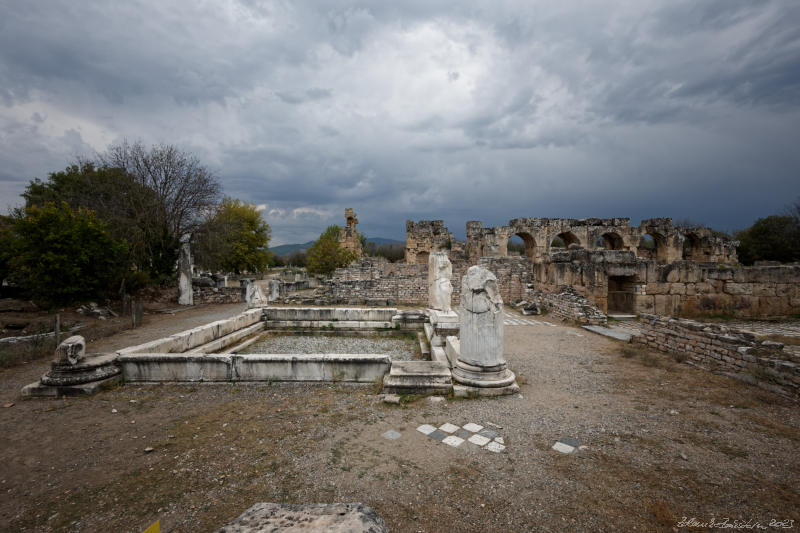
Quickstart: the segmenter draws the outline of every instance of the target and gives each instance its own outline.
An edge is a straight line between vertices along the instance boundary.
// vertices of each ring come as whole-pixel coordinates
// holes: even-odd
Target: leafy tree
[[[337,268],[344,267],[356,259],[356,254],[341,247],[338,241],[340,229],[338,225],[331,225],[322,233],[318,239],[308,250],[306,256],[306,265],[309,272],[330,275]]]
[[[2,283],[8,278],[11,273],[11,259],[15,256],[16,240],[13,228],[13,219],[8,216],[0,216],[0,288],[2,287]]]
[[[43,206],[49,202],[58,205],[64,201],[74,210],[84,208],[94,211],[106,224],[113,239],[127,241],[129,248],[129,262],[138,269],[155,274],[172,273],[177,255],[172,250],[172,239],[170,235],[149,223],[147,214],[157,202],[154,192],[149,188],[140,184],[121,169],[98,166],[90,161],[79,160],[62,171],[51,173],[46,181],[35,179],[29,183],[23,195],[26,201],[26,207]]]
[[[111,283],[119,280],[125,270],[126,244],[112,238],[105,223],[92,211],[85,208],[74,210],[64,201],[59,205],[49,202],[41,206],[34,206],[26,208],[24,217],[13,220],[13,234],[11,238],[14,256],[9,259],[14,278],[34,299],[48,303],[63,304],[94,298],[110,287]]]
[[[736,233],[735,238],[740,242],[737,252],[740,262],[747,265],[752,264],[756,261],[761,260],[788,262],[800,261],[800,224],[794,216],[785,216],[774,215],[758,219],[750,228]]]
[[[383,257],[391,262],[395,262],[403,260],[405,256],[405,248],[404,244],[383,244],[379,245],[373,242],[369,242],[363,249],[365,255],[375,257]]]
[[[290,266],[306,267],[307,261],[307,255],[306,251],[298,250],[297,251],[291,252],[286,259],[285,263]]]
[[[198,263],[212,270],[241,273],[243,271],[259,272],[264,270],[269,263],[271,255],[267,248],[271,233],[269,225],[264,221],[254,205],[244,203],[239,200],[225,197],[198,232],[195,250],[195,259]]]

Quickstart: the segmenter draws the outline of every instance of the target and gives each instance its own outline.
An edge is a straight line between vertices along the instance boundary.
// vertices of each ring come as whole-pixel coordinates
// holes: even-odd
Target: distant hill
[[[269,249],[276,255],[279,256],[286,256],[296,251],[304,251],[308,249],[315,241],[311,241],[301,244],[290,244],[280,245]]]
[[[294,252],[307,250],[315,241],[311,241],[301,244],[289,244],[281,245],[270,248],[273,253],[278,256],[287,256]],[[404,241],[400,241],[386,238],[375,237],[366,239],[368,243],[375,243],[376,245],[395,244],[404,245]]]
[[[401,241],[390,239],[377,237],[375,238],[367,238],[367,243],[375,243],[376,245],[393,244],[397,244],[404,245],[406,241]]]

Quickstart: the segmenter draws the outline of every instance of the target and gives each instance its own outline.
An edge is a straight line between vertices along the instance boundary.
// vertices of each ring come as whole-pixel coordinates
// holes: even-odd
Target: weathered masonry
[[[707,227],[676,227],[668,217],[643,220],[638,226],[631,226],[628,218],[588,219],[515,218],[505,226],[485,227],[478,221],[466,222],[466,242],[457,241],[442,220],[406,222],[405,263],[388,263],[374,257],[335,272],[327,294],[332,301],[354,303],[373,299],[412,304],[424,304],[427,298],[427,259],[431,252],[446,251],[453,266],[454,294],[458,294],[459,279],[470,265],[481,264],[496,274],[503,299],[508,302],[523,300],[545,302],[551,306],[558,299],[566,300],[559,308],[565,313],[575,310],[573,318],[582,322],[606,313],[627,314],[651,313],[668,316],[697,317],[723,314],[744,317],[762,317],[800,314],[800,265],[740,266],[736,254],[737,242],[715,234]],[[522,241],[522,249],[510,247],[509,242],[515,235]]]

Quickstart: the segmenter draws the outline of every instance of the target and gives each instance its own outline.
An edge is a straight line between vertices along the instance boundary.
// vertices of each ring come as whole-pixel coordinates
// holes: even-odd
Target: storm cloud
[[[298,2],[258,1],[105,3],[0,1],[0,208],[17,203],[27,181],[63,168],[78,156],[93,154],[122,139],[170,143],[195,153],[220,178],[226,194],[260,205],[273,230],[273,244],[311,241],[330,223],[344,223],[344,207],[354,207],[366,235],[403,239],[405,219],[443,218],[451,230],[462,237],[467,219],[493,225],[524,216],[578,217],[608,216],[689,218],[721,229],[736,230],[800,197],[800,125],[800,4],[792,0],[755,2],[738,0],[602,2]]]

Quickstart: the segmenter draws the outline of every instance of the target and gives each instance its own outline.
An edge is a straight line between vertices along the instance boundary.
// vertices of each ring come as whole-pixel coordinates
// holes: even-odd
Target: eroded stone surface
[[[217,533],[263,533],[277,531],[295,532],[356,533],[387,533],[388,530],[383,520],[374,509],[361,503],[343,503],[298,505],[269,503],[257,503],[248,509],[233,522],[221,528]]]
[[[429,255],[428,267],[428,284],[429,308],[447,313],[451,312],[451,297],[453,289],[451,282],[452,272],[452,266],[446,252],[434,252]]]

